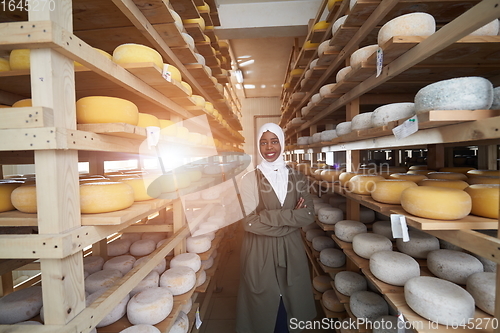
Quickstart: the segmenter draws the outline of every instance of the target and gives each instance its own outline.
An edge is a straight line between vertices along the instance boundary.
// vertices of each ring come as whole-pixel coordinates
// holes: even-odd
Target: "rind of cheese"
[[[438,187],[451,188],[456,189],[463,190],[469,186],[470,185],[466,182],[462,180],[437,179],[424,179],[418,182],[419,187],[420,186],[429,186]]]
[[[346,182],[347,191],[357,194],[370,194],[376,187],[377,182],[385,180],[385,178],[381,176],[375,175],[370,175],[358,174],[351,177],[347,183]]]
[[[337,125],[336,128],[337,135],[340,136],[345,135],[352,132],[352,130],[351,121],[345,121],[347,122],[342,122]]]
[[[373,111],[371,120],[373,127],[379,127],[387,125],[391,122],[397,120],[409,118],[415,115],[415,110],[414,103],[393,103],[381,106],[377,108]]]
[[[16,188],[11,192],[11,202],[14,207],[18,210],[24,213],[37,213],[36,185],[24,185]]]
[[[465,285],[468,277],[472,274],[484,271],[483,264],[475,257],[465,252],[446,249],[437,249],[439,250],[430,251],[427,256],[427,266],[431,272],[437,277],[459,284]]]
[[[84,270],[84,271],[89,273],[89,275],[96,272],[100,270],[102,270],[104,262],[105,261],[103,257],[95,255],[90,255],[83,258]]]
[[[336,292],[332,289],[325,291],[322,296],[322,302],[325,307],[329,310],[333,312],[341,312],[345,311],[345,309],[344,305],[340,301],[336,294]]]
[[[389,307],[387,303],[383,297],[379,295],[374,292],[368,291],[357,291],[351,295],[349,301],[349,305],[351,310],[353,314],[356,318],[363,318],[370,322],[376,319],[381,316],[389,314]]]
[[[32,103],[32,99],[28,99],[23,99],[19,100],[12,104],[12,107],[29,107],[33,106]]]
[[[122,255],[128,253],[130,247],[132,242],[128,239],[117,239],[107,244],[107,255],[110,256],[117,256]]]
[[[348,220],[344,220],[336,223],[335,228],[335,236],[341,240],[345,242],[352,242],[354,237],[358,234],[367,232],[367,226],[363,223],[358,221]]]
[[[161,55],[159,52],[152,48],[145,45],[130,43],[120,45],[114,49],[113,54],[113,61],[118,64],[122,65],[130,63],[144,63],[151,62],[155,64],[158,68],[163,69],[163,60]]]
[[[157,242],[153,239],[142,239],[136,241],[132,243],[129,250],[131,255],[136,256],[144,256],[148,255],[153,252],[156,248],[156,246]]]
[[[371,55],[377,51],[378,45],[376,44],[374,45],[369,45],[361,48],[353,52],[350,57],[350,66],[355,69],[361,66],[362,62],[366,61]]]
[[[125,123],[133,125],[137,125],[139,118],[139,114],[138,107],[133,103],[127,100],[115,97],[101,96],[87,96],[79,99],[76,103],[76,108],[77,122],[81,124],[104,123]]]
[[[10,52],[9,61],[11,71],[12,70],[17,70],[30,69],[30,49],[15,49]]]
[[[371,192],[371,197],[376,201],[389,204],[400,204],[401,200],[401,193],[406,189],[412,187],[417,187],[418,185],[413,182],[408,180],[396,179],[384,179],[386,180],[381,180],[375,183],[375,187]]]
[[[342,271],[335,274],[334,285],[336,290],[343,295],[350,296],[356,292],[359,291],[367,290],[368,286],[366,278],[362,275],[358,273],[351,271]]]
[[[422,180],[429,178],[425,175],[416,174],[402,173],[393,173],[388,177],[391,179],[397,179],[408,180],[417,183]]]
[[[143,113],[139,112],[139,114],[138,121],[136,126],[143,127],[145,128],[149,126],[160,127],[160,123],[158,118],[155,116],[151,114]]]
[[[20,182],[11,181],[13,182],[4,182],[0,183],[0,212],[3,212],[12,210],[16,209],[14,205],[12,204],[11,197],[13,191],[17,188],[23,184]]]
[[[191,268],[183,266],[176,267],[170,268],[163,273],[160,277],[160,286],[168,288],[174,296],[183,294],[189,291],[195,286],[196,282],[196,274]]]
[[[389,21],[382,26],[378,33],[377,42],[379,46],[383,46],[388,40],[395,36],[431,36],[436,30],[436,24],[433,16],[429,14],[420,12],[416,12],[399,16]]]
[[[110,325],[114,323],[124,316],[126,312],[127,303],[130,299],[130,295],[127,294],[115,307],[111,309],[108,313],[96,326],[98,328]],[[103,288],[90,294],[86,299],[86,307],[90,306],[92,303],[106,292],[108,288]]]
[[[350,66],[346,66],[338,71],[336,75],[336,82],[339,83],[345,80],[346,75],[352,71],[352,67]]]
[[[101,270],[94,273],[88,276],[85,280],[85,290],[90,293],[95,292],[100,289],[110,287],[115,284],[118,280],[122,278],[123,275],[121,271],[116,269],[112,269],[108,270]]]
[[[363,258],[368,259],[375,253],[381,251],[392,251],[393,246],[391,241],[386,237],[382,235],[371,233],[361,233],[354,236],[352,242],[353,247],[353,251],[359,256]]]
[[[465,174],[456,172],[448,172],[440,171],[438,172],[431,172],[427,174],[427,177],[431,179],[438,179],[457,180],[461,180],[466,181],[468,178]]]
[[[469,276],[466,282],[466,290],[471,294],[475,301],[475,305],[482,310],[493,316],[494,316],[496,292],[496,273],[490,272],[478,272]]]
[[[380,251],[375,253],[370,257],[369,262],[370,271],[375,277],[384,282],[392,285],[403,286],[409,279],[420,275],[420,267],[418,262],[409,255],[395,251]]]
[[[471,214],[475,215],[489,218],[498,219],[499,215],[499,208],[500,184],[478,184],[474,185],[471,185],[464,190],[471,196],[472,201],[472,205]]]
[[[348,16],[349,15],[345,15],[339,18],[333,23],[332,28],[332,36],[335,36],[335,33],[339,30],[342,25],[346,20]]]
[[[332,279],[329,274],[325,274],[323,275],[319,275],[313,278],[312,282],[314,289],[321,293],[322,293],[328,290],[332,289],[332,284],[331,286]]]
[[[180,83],[181,81],[182,83],[182,75],[180,71],[177,67],[174,66],[169,64],[163,64],[163,65],[161,68],[163,69],[163,73],[169,73],[170,76],[172,80]]]
[[[10,62],[9,59],[1,58],[0,59],[0,72],[10,71],[11,70],[10,66]]]
[[[171,259],[170,263],[170,267],[176,267],[181,266],[188,267],[192,269],[196,272],[200,270],[201,266],[201,259],[199,255],[194,253],[183,253],[177,255],[173,258]]]
[[[133,324],[147,324],[154,325],[164,320],[172,311],[174,302],[173,295],[168,288],[158,287],[152,287],[144,290],[134,295],[127,304],[127,319]]]
[[[413,229],[409,230],[410,241],[404,243],[401,238],[396,239],[396,244],[399,251],[409,255],[417,259],[426,259],[429,252],[440,248],[439,240],[435,237],[424,232]]]
[[[120,210],[130,207],[134,202],[134,192],[131,186],[127,184],[119,182],[97,182],[95,183],[86,183],[80,184],[80,207],[82,213],[102,213]]]
[[[42,288],[39,286],[33,286],[23,289],[17,290],[0,298],[0,324],[14,324],[18,322],[29,320],[39,314],[42,306]]]

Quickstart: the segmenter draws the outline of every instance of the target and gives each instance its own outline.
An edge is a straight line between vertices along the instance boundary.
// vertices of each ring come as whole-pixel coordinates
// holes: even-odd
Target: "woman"
[[[257,136],[259,152],[262,160],[255,170],[245,175],[242,179],[240,189],[246,217],[242,220],[245,233],[242,245],[241,258],[241,274],[237,305],[237,333],[257,333],[288,332],[291,318],[297,321],[308,321],[314,319],[316,312],[308,263],[300,231],[301,227],[312,223],[315,219],[313,203],[309,193],[307,180],[304,175],[287,167],[283,158],[284,144],[284,133],[278,125],[269,122],[261,127]],[[301,330],[289,330],[296,333]]]

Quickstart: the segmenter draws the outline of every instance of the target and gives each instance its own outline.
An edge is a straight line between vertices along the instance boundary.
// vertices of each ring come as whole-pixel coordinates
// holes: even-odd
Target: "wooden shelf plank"
[[[195,4],[194,4],[193,0],[175,0],[177,1],[172,1],[171,3],[175,11],[180,15],[182,19],[190,19],[199,18],[200,16]]]
[[[343,248],[345,255],[353,261],[351,262],[354,262],[358,268],[362,269],[368,267],[369,267],[369,260],[361,257],[356,254],[355,253],[352,249],[345,248],[344,250]]]

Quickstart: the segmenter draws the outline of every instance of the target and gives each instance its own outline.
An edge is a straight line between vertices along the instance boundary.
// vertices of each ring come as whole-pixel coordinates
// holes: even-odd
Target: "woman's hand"
[[[297,209],[306,208],[306,205],[304,205],[305,200],[303,199],[305,198],[300,197],[294,209]]]

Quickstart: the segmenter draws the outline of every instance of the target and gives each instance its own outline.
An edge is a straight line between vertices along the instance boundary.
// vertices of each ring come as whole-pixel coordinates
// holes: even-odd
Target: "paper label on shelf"
[[[394,238],[402,238],[404,242],[408,242],[410,240],[408,232],[408,228],[406,222],[406,218],[404,215],[398,214],[392,214],[390,215],[391,221],[391,226],[392,234]]]
[[[378,47],[377,50],[377,58],[376,60],[377,64],[376,77],[379,77],[382,71],[383,67],[383,52],[382,48]]]
[[[150,148],[155,146],[158,144],[160,137],[160,128],[156,126],[148,126],[147,128],[146,126],[147,134],[147,139],[148,147]]]
[[[409,136],[412,134],[416,133],[418,130],[418,121],[417,116],[414,116],[408,119],[400,125],[392,129],[394,135],[398,140]]]
[[[169,69],[170,64],[164,64],[162,74],[163,78],[169,82],[172,82],[172,75]]]
[[[200,328],[202,324],[202,319],[201,321],[200,315],[199,308],[198,308],[195,315],[195,324],[197,329],[199,329]]]

